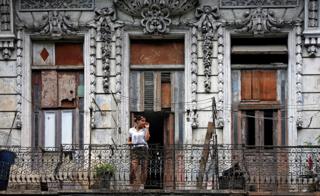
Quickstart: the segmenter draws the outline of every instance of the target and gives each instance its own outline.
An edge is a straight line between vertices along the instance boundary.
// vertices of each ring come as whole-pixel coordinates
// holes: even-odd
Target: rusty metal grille
[[[301,146],[294,147],[264,146],[259,147],[253,146],[213,145],[209,146],[199,145],[173,145],[164,147],[156,146],[150,146],[147,155],[147,169],[147,179],[143,191],[151,189],[178,190],[204,190],[212,192],[225,189],[230,190],[265,192],[265,191],[280,192],[293,192],[316,191],[319,184],[318,176],[320,171],[319,147]],[[29,190],[40,191],[66,191],[70,190],[81,191],[92,189],[97,190],[105,188],[109,191],[134,190],[130,177],[131,169],[131,146],[125,145],[118,146],[112,145],[83,145],[79,146],[62,146],[50,149],[14,147],[0,147],[16,153],[15,163],[11,166],[8,190],[13,191]],[[107,179],[97,175],[96,166],[102,163],[108,163],[114,166],[115,170]],[[209,148],[209,157],[202,181],[198,178],[202,152],[205,148]],[[8,173],[6,163],[0,162],[0,176],[2,180]]]

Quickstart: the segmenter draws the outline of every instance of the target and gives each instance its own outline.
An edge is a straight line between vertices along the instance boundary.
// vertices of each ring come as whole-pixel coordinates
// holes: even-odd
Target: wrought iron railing
[[[145,161],[147,162],[147,179],[143,187],[135,187],[136,182],[132,182],[131,147],[127,145],[116,146],[112,145],[93,145],[71,146],[67,145],[56,148],[45,149],[41,148],[7,147],[0,147],[16,154],[15,163],[11,165],[8,190],[37,190],[45,191],[84,190],[93,189],[97,190],[104,189],[112,191],[125,190],[138,190],[142,188],[146,191],[150,189],[181,190],[207,190],[236,189],[246,191],[298,192],[307,191],[317,191],[319,186],[320,164],[320,146],[298,146],[294,147],[264,146],[259,147],[235,145],[189,145],[149,146],[147,159],[140,161],[136,173],[143,172],[141,167]],[[102,163],[106,163],[115,170],[106,172],[107,178],[97,175],[96,167]],[[0,162],[0,181],[6,177],[6,163]],[[209,155],[207,159],[203,157],[203,150],[209,150]]]

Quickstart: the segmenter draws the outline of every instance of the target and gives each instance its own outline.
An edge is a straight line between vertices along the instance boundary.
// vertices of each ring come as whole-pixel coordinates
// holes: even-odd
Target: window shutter
[[[259,78],[261,78],[260,83],[260,100],[265,101],[276,101],[277,99],[277,71],[275,70],[265,70],[260,72]]]
[[[277,74],[276,70],[243,70],[245,71],[241,71],[241,100],[247,100],[268,101],[276,101],[277,99]]]
[[[41,94],[41,107],[44,108],[50,108],[57,107],[58,103],[57,90],[58,92],[57,76],[57,72],[55,71],[42,71],[41,76],[42,81]]]
[[[144,106],[146,111],[153,111],[154,101],[154,79],[153,72],[151,71],[146,71],[144,74]]]
[[[164,72],[162,73],[161,74],[161,107],[164,108],[171,108],[171,83],[170,72]]]
[[[241,71],[241,100],[251,100],[252,98],[252,72],[251,70],[249,71]]]
[[[83,47],[82,43],[56,43],[55,46],[55,57],[56,65],[83,65]]]

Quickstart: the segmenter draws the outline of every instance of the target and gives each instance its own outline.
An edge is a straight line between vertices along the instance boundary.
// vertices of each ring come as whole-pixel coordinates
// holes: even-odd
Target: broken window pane
[[[58,92],[59,100],[59,106],[62,107],[75,107],[76,99],[76,77],[75,73],[61,72],[59,72],[58,75],[58,80],[59,94]]]

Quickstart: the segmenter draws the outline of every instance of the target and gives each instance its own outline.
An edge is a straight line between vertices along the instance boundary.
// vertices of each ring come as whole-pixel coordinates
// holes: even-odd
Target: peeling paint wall
[[[184,128],[183,139],[184,143],[203,144],[209,121],[212,121],[212,96],[217,102],[217,116],[216,123],[219,143],[231,143],[232,117],[231,71],[230,52],[232,43],[229,38],[238,36],[253,37],[288,36],[288,68],[289,94],[286,107],[287,132],[292,145],[303,144],[307,142],[317,143],[314,138],[320,133],[320,108],[319,104],[320,82],[320,57],[317,40],[320,36],[320,31],[313,12],[308,18],[309,10],[306,15],[309,21],[305,20],[304,1],[293,1],[280,7],[276,5],[259,5],[260,1],[255,5],[250,4],[251,8],[242,7],[230,0],[209,0],[189,1],[191,8],[171,9],[169,4],[169,16],[158,21],[162,24],[156,27],[149,26],[152,16],[142,17],[141,10],[129,6],[127,10],[120,2],[116,7],[112,0],[96,0],[94,6],[80,5],[72,10],[56,7],[49,7],[54,5],[46,4],[48,7],[38,8],[42,1],[34,1],[34,4],[20,6],[16,1],[7,1],[9,6],[6,12],[10,19],[0,22],[7,25],[0,28],[0,132],[1,144],[5,144],[5,139],[12,128],[9,144],[30,144],[32,134],[31,101],[30,96],[32,43],[36,40],[59,41],[67,41],[82,40],[85,47],[83,51],[85,87],[84,130],[88,141],[96,144],[113,143],[122,144],[127,142],[130,115],[129,106],[130,80],[129,76],[130,54],[130,39],[185,39],[185,60],[184,71],[185,91],[181,101],[185,103],[182,113]],[[72,99],[71,95],[66,94],[58,99]],[[51,86],[52,92],[59,87]],[[15,113],[17,113],[16,119],[12,126]],[[22,137],[23,132],[28,138]],[[66,88],[66,93],[71,90]]]

